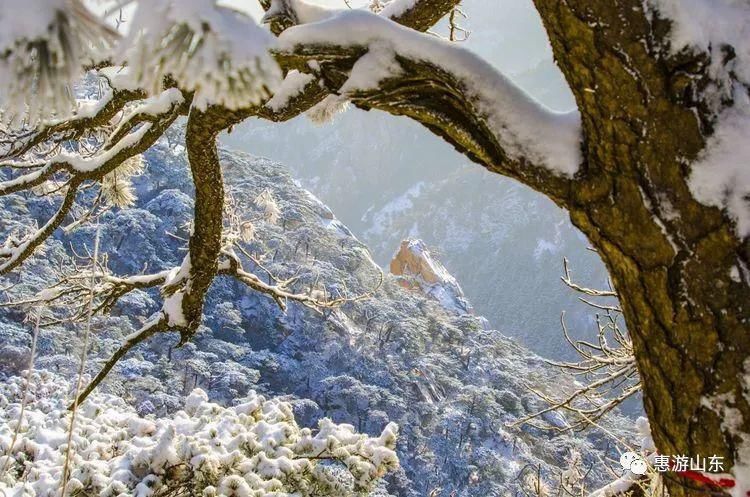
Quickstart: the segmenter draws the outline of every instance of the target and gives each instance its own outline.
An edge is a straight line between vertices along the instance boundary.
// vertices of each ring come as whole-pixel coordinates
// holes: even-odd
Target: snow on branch
[[[111,181],[111,173],[137,155],[146,151],[174,121],[183,109],[184,99],[179,91],[170,89],[143,104],[126,116],[112,132],[94,140],[79,140],[76,147],[55,145],[52,156],[43,156],[43,160],[15,161],[0,163],[0,167],[16,171],[30,171],[0,182],[0,196],[41,187],[43,196],[63,195],[56,213],[39,229],[28,230],[23,236],[9,235],[0,248],[0,274],[5,274],[14,269],[32,254],[66,219],[75,205],[78,191],[87,184]],[[93,146],[96,150],[90,151],[88,146]],[[85,136],[92,130],[88,130],[81,135]]]
[[[80,183],[74,182],[67,187],[62,201],[54,215],[41,227],[33,231],[24,238],[18,239],[13,236],[8,236],[0,249],[0,274],[5,274],[11,271],[17,267],[32,254],[34,250],[44,242],[62,223],[73,207]]]
[[[580,147],[581,134],[579,112],[557,113],[542,106],[478,56],[451,43],[407,29],[380,16],[362,11],[344,11],[324,21],[291,27],[280,34],[278,58],[283,65],[309,73],[309,63],[314,60],[331,73],[331,66],[344,75],[335,81],[340,87],[332,89],[350,98],[357,105],[367,108],[376,108],[413,117],[445,136],[491,167],[501,167],[498,163],[506,160],[541,167],[560,177],[571,177],[578,169],[581,160]]]
[[[359,301],[372,297],[382,284],[384,275],[379,271],[379,279],[373,289],[365,293],[356,295],[341,295],[337,296],[327,295],[324,291],[316,290],[305,293],[291,291],[290,286],[297,280],[293,278],[280,280],[272,276],[276,283],[270,284],[263,281],[260,277],[243,269],[240,258],[231,250],[224,250],[224,255],[228,258],[219,265],[219,274],[233,277],[240,282],[252,289],[272,298],[282,310],[286,310],[288,301],[297,302],[318,312],[327,309],[334,309],[348,303]],[[252,258],[251,254],[244,252],[245,257]],[[260,264],[256,260],[256,266]]]
[[[0,137],[0,160],[18,159],[36,148],[50,143],[59,144],[65,141],[77,139],[88,130],[98,128],[106,125],[129,103],[146,97],[145,93],[139,90],[115,90],[108,92],[93,104],[79,103],[75,116],[69,119],[59,120],[41,124],[31,130],[19,132],[7,131],[4,136]]]
[[[33,296],[27,297],[11,297],[6,303],[0,303],[1,307],[30,307],[41,306],[50,311],[45,316],[41,326],[55,325],[64,322],[84,320],[87,313],[87,300],[91,295],[92,303],[92,315],[109,312],[119,299],[131,292],[163,285],[169,273],[167,270],[149,274],[142,274],[125,277],[119,277],[111,273],[107,265],[107,256],[103,254],[92,273],[92,262],[89,257],[81,262],[66,259],[61,263],[56,275],[56,281]],[[90,285],[93,277],[94,285]]]
[[[461,0],[394,0],[378,12],[378,15],[414,30],[425,32],[432,27],[459,4]],[[266,9],[266,13],[261,22],[271,24],[271,30],[277,35],[291,26],[319,22],[333,17],[347,10],[326,8],[301,0],[270,0]]]
[[[255,233],[255,228],[252,222],[243,216],[243,207],[236,202],[233,196],[229,194],[225,206],[225,225],[223,236],[222,258],[219,264],[218,274],[231,277],[250,288],[273,299],[282,311],[286,311],[288,302],[295,302],[319,312],[335,309],[349,303],[370,298],[383,284],[383,274],[378,265],[378,280],[368,292],[352,295],[346,292],[336,295],[330,295],[324,290],[310,287],[307,292],[295,291],[291,288],[298,280],[294,276],[283,279],[278,277],[265,267],[260,260],[246,249],[245,244],[253,240]],[[261,212],[262,219],[269,224],[276,224],[281,212],[270,190],[265,190],[256,197],[254,203]],[[263,281],[260,277],[244,268],[243,260],[264,271],[268,277],[268,282]]]
[[[314,76],[298,70],[288,71],[286,77],[271,99],[261,106],[253,108],[245,108],[242,118],[252,115],[276,122],[285,121],[309,111],[308,117],[317,122],[325,122],[345,107],[346,99],[331,94],[320,79],[319,66],[312,60],[307,70],[314,69]],[[267,23],[273,33],[278,35],[291,26],[324,20],[336,15],[341,9],[328,9],[299,0],[261,0],[261,5],[267,11],[261,22]],[[401,7],[390,12],[380,11],[381,15],[408,28],[420,31],[426,31],[452,10],[460,0],[408,0],[396,2]]]
[[[66,117],[76,110],[76,102],[72,92],[73,85],[84,71],[84,66],[99,58],[112,44],[117,36],[106,24],[88,10],[80,0],[0,0],[0,122],[17,126],[24,124],[33,125],[51,117]]]
[[[216,496],[329,495],[333,497],[366,494],[381,477],[398,467],[395,445],[398,427],[391,423],[376,438],[356,433],[352,426],[321,419],[316,429],[298,427],[289,404],[252,393],[228,408],[209,402],[204,391],[195,390],[187,397],[184,409],[169,417],[150,419],[141,418],[122,399],[109,395],[95,395],[79,408],[77,422],[71,438],[74,467],[66,484],[64,495],[130,495],[138,497],[194,494],[209,497]],[[29,401],[19,435],[11,447],[11,427],[16,423],[21,404],[22,378],[14,377],[0,385],[0,463],[10,469],[0,476],[0,493],[7,495],[45,495],[58,493],[67,445],[58,441],[65,439],[68,427],[64,399],[72,387],[65,379],[46,371],[32,373]]]
[[[234,109],[258,103],[269,96],[281,81],[281,72],[268,51],[276,39],[271,34],[259,27],[253,19],[232,9],[215,5],[215,0],[193,0],[189,2],[176,2],[172,0],[153,0],[148,2],[139,2],[133,23],[139,28],[131,30],[124,44],[119,58],[131,68],[132,76],[138,84],[154,94],[160,90],[166,76],[172,76],[182,89],[195,92],[193,105],[203,110],[211,103]]]

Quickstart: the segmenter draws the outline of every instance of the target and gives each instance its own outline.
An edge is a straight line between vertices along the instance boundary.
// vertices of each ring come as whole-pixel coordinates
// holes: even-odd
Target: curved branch
[[[139,330],[127,337],[125,341],[107,361],[96,376],[86,387],[70,405],[67,409],[72,410],[76,405],[80,405],[88,396],[104,379],[117,362],[133,348],[157,333],[168,330],[167,320],[163,314],[157,318],[148,322]]]
[[[25,240],[17,245],[8,247],[3,247],[0,251],[0,259],[5,259],[0,266],[0,275],[4,275],[16,268],[27,258],[33,253],[36,248],[40,245],[60,226],[70,211],[74,204],[80,183],[76,180],[70,182],[66,193],[60,206],[56,212],[47,222],[43,227],[35,232]]]
[[[397,23],[415,30],[425,32],[431,28],[440,21],[443,17],[452,12],[454,8],[458,6],[461,0],[393,0],[379,15],[383,17],[388,18]]]
[[[3,154],[2,159],[6,160],[20,157],[37,146],[49,141],[59,142],[77,139],[86,131],[105,125],[130,102],[145,98],[146,94],[141,90],[114,90],[108,96],[97,102],[92,110],[85,110],[79,115],[67,120],[47,124],[32,132],[20,137],[10,137],[9,140],[14,142],[11,146],[9,151]]]
[[[222,246],[224,200],[225,196],[222,173],[217,148],[217,137],[219,132],[227,126],[229,117],[221,107],[210,107],[206,112],[191,108],[186,129],[186,143],[190,169],[195,189],[195,203],[193,225],[193,232],[190,237],[187,257],[179,273],[173,278],[167,280],[163,293],[173,299],[180,308],[179,316],[174,317],[170,316],[169,324],[180,331],[181,337],[180,344],[186,343],[193,335],[201,322],[205,295],[218,272],[218,261]]]
[[[0,167],[8,167],[18,169],[37,169],[9,180],[0,182],[0,197],[39,186],[59,172],[68,172],[83,181],[100,178],[121,164],[124,159],[148,149],[174,121],[179,114],[186,113],[190,102],[178,89],[170,88],[155,97],[149,98],[127,115],[102,146],[102,151],[92,157],[84,158],[77,154],[64,150],[42,162],[12,162],[0,163]],[[80,136],[91,130],[80,123],[74,127],[76,136]],[[134,149],[141,149],[129,155],[122,154]],[[146,143],[146,147],[141,148],[140,143]]]
[[[473,53],[434,37],[414,32],[378,16],[360,11],[348,11],[324,21],[290,28],[282,32],[277,59],[284,69],[310,72],[310,66],[320,67],[320,76],[330,91],[348,98],[360,108],[381,110],[414,119],[453,145],[459,151],[490,170],[517,179],[549,196],[560,204],[567,204],[574,175],[581,163],[580,142],[580,118],[577,112],[561,114],[546,109]]]
[[[264,282],[258,276],[243,269],[240,259],[231,250],[224,250],[223,254],[228,258],[220,264],[219,275],[230,276],[252,289],[269,296],[276,302],[280,309],[286,311],[287,301],[294,301],[314,310],[331,309],[339,307],[347,303],[360,301],[372,297],[382,284],[383,280],[383,272],[379,272],[379,281],[371,291],[355,296],[346,296],[330,299],[322,299],[312,295],[290,291],[287,287],[294,280],[283,281],[273,285]]]
[[[407,28],[422,32],[426,31],[447,15],[459,4],[461,0],[396,0],[379,14],[383,19],[388,19]],[[326,86],[320,76],[316,74],[316,78],[304,86],[300,92],[287,100],[283,106],[275,108],[264,105],[250,107],[229,113],[233,115],[232,122],[239,122],[250,116],[255,116],[275,122],[284,122],[306,112],[319,103],[332,93]],[[271,30],[278,36],[286,29],[298,23],[300,17],[293,9],[294,3],[284,0],[279,12],[267,20]],[[267,12],[272,4],[272,0],[259,0],[262,6]],[[311,65],[315,68],[316,64],[309,64],[305,72],[309,72]]]
[[[99,263],[93,277],[97,284],[91,289],[90,284],[92,276],[90,271],[71,261],[66,261],[66,265],[71,265],[69,270],[66,266],[56,282],[35,296],[18,300],[10,299],[6,302],[0,303],[0,307],[37,306],[54,307],[65,310],[65,316],[46,320],[41,326],[45,327],[71,321],[76,321],[85,318],[87,311],[86,295],[93,294],[93,300],[92,315],[107,312],[124,296],[136,290],[158,287],[164,284],[170,271],[166,270],[150,274],[142,274],[125,277],[118,277],[111,274],[105,264]]]
[[[18,246],[6,248],[0,255],[8,259],[0,265],[0,275],[8,273],[17,267],[32,254],[34,250],[60,226],[73,205],[77,191],[84,181],[99,179],[116,168],[126,160],[149,149],[178,116],[184,104],[174,105],[159,121],[145,123],[141,128],[122,139],[116,146],[94,158],[79,162],[77,171],[70,162],[51,162],[52,165],[60,164],[60,168],[68,170],[72,174],[63,203],[57,213],[46,223],[44,227]],[[2,188],[8,184],[0,184],[0,195],[33,187],[41,184],[51,176],[56,168],[49,165],[44,168],[49,173],[36,175],[33,179],[25,183],[20,187],[18,182],[13,182],[7,191]]]

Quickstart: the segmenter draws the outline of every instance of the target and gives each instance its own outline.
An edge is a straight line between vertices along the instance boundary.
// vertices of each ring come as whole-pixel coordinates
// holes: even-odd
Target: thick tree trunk
[[[186,131],[187,150],[192,177],[195,188],[195,208],[192,233],[189,242],[190,269],[188,278],[182,282],[184,294],[182,305],[182,311],[187,322],[187,329],[180,329],[181,337],[181,344],[186,343],[196,331],[202,320],[204,298],[218,271],[218,261],[222,245],[224,194],[223,178],[218,155],[216,139],[219,132],[225,126],[225,121],[214,108],[205,112],[193,109],[189,115]]]
[[[378,87],[347,91],[347,97],[361,109],[375,108],[414,119],[455,146],[458,151],[490,170],[516,179],[543,193],[568,210],[572,220],[599,250],[619,293],[643,383],[645,405],[657,446],[662,455],[723,456],[727,473],[732,470],[740,441],[737,433],[750,433],[750,407],[745,389],[745,370],[750,368],[750,254],[749,241],[738,239],[732,221],[719,209],[696,202],[689,188],[690,164],[705,147],[714,117],[700,95],[709,83],[707,55],[671,54],[665,44],[671,25],[644,11],[644,1],[535,0],[558,62],[576,98],[582,121],[582,163],[574,179],[562,176],[526,157],[512,158],[461,75],[427,60],[395,51],[400,71],[379,81]],[[328,90],[335,94],[347,80],[354,63],[368,51],[367,40],[358,45],[301,45],[276,55],[282,66],[306,71],[313,59]],[[692,493],[670,479],[669,486],[673,497]],[[504,80],[493,81],[502,93]]]
[[[750,432],[750,408],[746,394],[745,374],[750,354],[750,286],[746,270],[750,252],[747,241],[738,240],[731,223],[719,210],[694,201],[687,184],[690,161],[704,148],[704,131],[709,119],[702,120],[699,103],[691,100],[693,73],[704,65],[698,60],[673,60],[659,55],[658,30],[670,27],[650,23],[640,0],[609,2],[536,0],[559,64],[574,93],[582,115],[584,135],[584,161],[582,176],[565,203],[573,221],[598,249],[616,286],[633,341],[644,390],[644,401],[657,447],[663,455],[724,456],[726,471],[731,470],[739,439],[728,432],[728,408],[736,409],[736,431]],[[694,493],[677,484],[667,482],[672,497]]]

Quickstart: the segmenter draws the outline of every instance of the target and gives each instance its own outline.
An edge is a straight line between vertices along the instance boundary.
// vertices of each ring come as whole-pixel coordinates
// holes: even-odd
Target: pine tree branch
[[[399,52],[399,43],[390,44],[383,55],[393,57],[393,69],[377,78],[370,75],[372,69],[377,70],[377,66],[365,67],[370,50],[377,50],[376,35],[368,33],[362,37],[368,41],[343,44],[316,39],[315,33],[304,32],[305,25],[285,31],[281,38],[283,48],[275,56],[284,69],[311,72],[310,66],[319,67],[320,78],[332,94],[339,94],[364,110],[376,109],[415,120],[451,144],[461,153],[490,170],[518,180],[545,194],[561,205],[567,205],[575,181],[571,174],[578,167],[570,161],[562,167],[556,166],[559,156],[577,157],[580,153],[580,138],[566,140],[577,126],[575,113],[564,115],[545,110],[499,73],[489,76],[492,80],[484,90],[501,95],[492,102],[484,102],[472,89],[471,75],[464,71],[430,61],[427,55],[432,49],[446,51],[446,42],[422,34],[418,40],[420,49],[412,48]],[[368,79],[364,85],[353,84],[352,74],[359,70]],[[337,19],[311,26],[318,34],[326,30],[320,25],[331,22],[330,32],[335,32]],[[513,134],[514,127],[532,131],[523,136]],[[389,27],[383,26],[383,43],[388,43]],[[465,50],[455,57],[478,58]],[[562,136],[559,146],[544,146]],[[381,53],[372,56],[375,65],[382,60]],[[483,77],[489,74],[486,63],[476,62],[486,71]],[[509,105],[508,109],[492,107],[496,103]],[[541,144],[540,150],[529,149],[528,144],[532,147]]]

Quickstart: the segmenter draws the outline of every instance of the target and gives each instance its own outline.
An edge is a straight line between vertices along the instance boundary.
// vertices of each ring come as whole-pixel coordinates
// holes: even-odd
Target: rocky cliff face
[[[542,359],[469,313],[470,308],[457,282],[418,240],[402,244],[392,270],[399,275],[381,275],[366,246],[349,231],[320,200],[299,186],[280,165],[264,159],[222,151],[222,161],[229,188],[239,209],[254,220],[263,218],[254,200],[260,192],[269,191],[281,210],[277,222],[259,220],[250,250],[262,265],[252,268],[262,276],[297,277],[297,292],[322,285],[328,295],[373,293],[371,297],[322,314],[292,303],[284,314],[272,301],[229,280],[217,280],[208,296],[204,324],[193,343],[177,349],[177,336],[159,336],[134,351],[114,369],[102,389],[127,401],[142,416],[164,416],[183,406],[185,395],[197,386],[205,390],[212,401],[228,404],[252,390],[291,401],[300,424],[312,426],[323,417],[350,424],[360,431],[376,435],[391,421],[401,426],[397,447],[402,469],[387,479],[386,489],[398,496],[445,496],[514,495],[525,490],[524,472],[533,467],[545,482],[556,483],[571,454],[584,453],[591,488],[608,479],[599,460],[613,445],[599,435],[559,434],[550,428],[511,427],[512,422],[542,406],[528,386],[562,395],[574,387],[574,380],[552,369]],[[147,171],[133,182],[139,199],[133,208],[111,211],[101,219],[101,246],[113,271],[121,274],[170,268],[181,261],[192,208],[192,194],[183,148],[164,140],[146,154]],[[95,337],[85,370],[91,375],[122,340],[158,309],[158,294],[137,291],[119,302],[112,314],[94,320]],[[51,240],[44,253],[0,285],[20,294],[36,292],[51,280],[59,263],[91,246],[96,228],[85,226]],[[77,326],[59,325],[41,330],[36,367],[73,378],[81,345]],[[18,374],[29,354],[29,327],[24,322],[24,309],[0,308],[0,369],[6,375]],[[12,229],[15,224],[36,222],[50,208],[41,199],[12,196],[1,199],[0,211],[14,214],[0,219],[0,230]],[[610,430],[626,438],[626,422],[614,416],[606,422]],[[555,418],[554,424],[565,426],[565,418]]]

